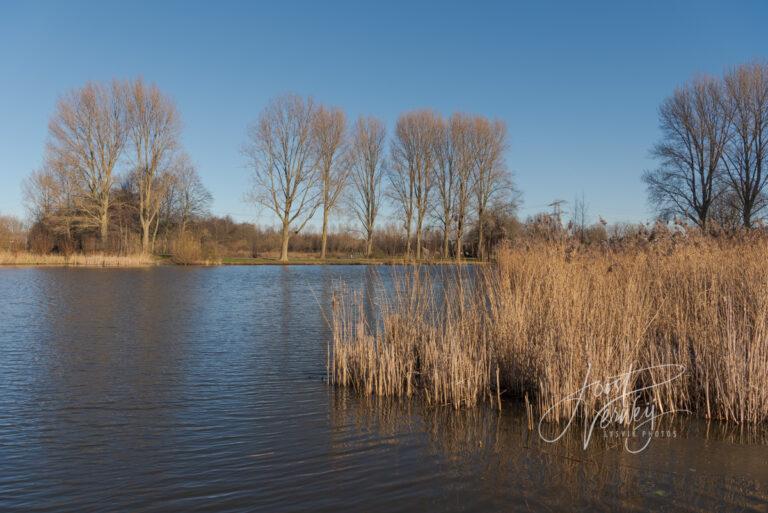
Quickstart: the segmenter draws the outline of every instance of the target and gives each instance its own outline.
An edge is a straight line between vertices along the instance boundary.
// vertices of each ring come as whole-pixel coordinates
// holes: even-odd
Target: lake
[[[768,510],[768,447],[764,433],[683,418],[672,422],[676,437],[655,439],[641,454],[629,454],[617,442],[598,438],[583,451],[578,429],[558,443],[546,443],[528,429],[519,408],[507,403],[501,413],[486,405],[465,412],[425,406],[419,402],[376,400],[329,387],[324,380],[329,329],[324,316],[334,287],[341,279],[353,287],[376,287],[376,272],[387,281],[390,269],[375,271],[364,266],[275,266],[192,268],[166,266],[142,269],[0,268],[0,511],[482,511],[667,510],[671,511]]]

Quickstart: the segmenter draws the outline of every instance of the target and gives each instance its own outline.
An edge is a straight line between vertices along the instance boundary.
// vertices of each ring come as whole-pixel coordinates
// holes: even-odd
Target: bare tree
[[[349,168],[341,162],[346,128],[346,119],[344,113],[339,109],[327,109],[321,106],[315,112],[313,124],[313,137],[317,161],[321,191],[322,216],[321,259],[326,257],[328,222],[330,213],[335,207],[346,185],[349,172]]]
[[[138,212],[142,235],[142,251],[150,252],[150,230],[157,217],[164,194],[169,184],[168,177],[163,176],[168,170],[177,147],[180,130],[180,119],[174,103],[160,91],[156,84],[146,85],[141,78],[128,84],[126,97],[129,135],[133,147],[134,159],[133,164],[138,195]]]
[[[312,141],[313,122],[316,108],[311,98],[305,99],[295,95],[285,95],[272,100],[248,131],[247,142],[242,150],[252,166],[254,187],[249,197],[251,201],[274,212],[282,224],[281,261],[288,262],[288,246],[291,232],[298,233],[312,217],[319,205],[318,176]]]
[[[76,198],[80,224],[86,227],[97,227],[103,243],[108,237],[110,201],[114,179],[113,175],[126,141],[126,122],[123,87],[120,83],[114,82],[109,86],[91,83],[64,96],[58,103],[56,111],[49,124],[48,160],[56,163],[54,168],[63,173],[71,173],[77,186]]]
[[[24,181],[22,187],[27,210],[31,219],[37,222],[44,222],[54,214],[57,210],[61,209],[65,202],[64,198],[65,194],[64,188],[60,180],[60,175],[56,173],[49,167],[45,167],[34,171]]]
[[[724,162],[727,182],[734,194],[728,195],[736,201],[734,207],[738,209],[744,227],[751,228],[755,217],[768,206],[766,187],[768,183],[768,174],[766,154],[768,150],[768,65],[760,64],[742,65],[726,75],[725,84],[727,99],[732,114],[730,143],[726,146]]]
[[[407,239],[407,253],[410,254],[411,231],[415,215],[416,258],[421,259],[421,243],[423,231],[423,225],[429,210],[433,180],[433,170],[435,163],[435,138],[438,131],[438,116],[431,111],[424,110],[403,114],[398,118],[391,150],[392,172],[390,176],[392,195],[403,213]]]
[[[456,181],[455,188],[454,214],[456,234],[455,238],[456,250],[456,259],[460,260],[463,255],[463,240],[467,217],[469,213],[471,196],[474,189],[475,167],[475,158],[473,154],[473,136],[474,122],[471,117],[460,114],[453,114],[449,121],[450,136],[453,158],[453,164]]]
[[[385,142],[385,129],[383,123],[377,119],[372,117],[366,118],[360,117],[353,128],[349,153],[349,163],[351,171],[351,180],[353,187],[350,203],[353,211],[363,227],[366,237],[366,257],[370,257],[372,253],[375,223],[378,215],[382,197],[381,183],[385,170],[384,146]]]
[[[0,215],[0,250],[18,251],[24,248],[27,232],[25,224],[21,220],[14,216],[8,215]]]
[[[178,221],[179,233],[183,236],[189,223],[193,220],[209,215],[212,196],[201,180],[194,166],[186,153],[182,153],[175,161],[171,169],[172,181],[167,199],[171,202],[171,208],[176,214]]]
[[[574,231],[578,233],[580,242],[584,243],[586,240],[586,233],[589,215],[589,205],[587,204],[583,191],[580,198],[577,196],[574,200],[571,215],[571,224]]]
[[[723,88],[717,80],[704,76],[676,90],[672,96],[664,101],[659,111],[660,122],[663,138],[653,149],[653,155],[662,162],[659,168],[645,173],[643,179],[647,186],[650,200],[665,218],[679,214],[705,229],[710,209],[720,193],[724,151],[729,137],[730,112],[724,100]]]
[[[484,227],[486,213],[491,203],[497,195],[506,190],[511,190],[511,182],[506,166],[504,154],[507,148],[505,124],[499,120],[491,121],[483,117],[476,117],[475,121],[472,139],[473,143],[473,154],[475,158],[474,192],[478,223],[478,258],[485,259],[485,238]]]
[[[411,255],[412,223],[415,205],[414,201],[416,177],[415,169],[409,161],[404,148],[400,148],[400,143],[392,141],[391,145],[390,164],[388,168],[388,175],[389,187],[387,191],[388,195],[402,219],[402,225],[405,231],[406,247],[405,251],[407,256]]]
[[[450,255],[450,239],[453,223],[454,213],[456,206],[456,193],[459,186],[459,179],[457,167],[458,156],[452,135],[451,123],[446,123],[441,119],[437,121],[434,154],[435,154],[434,181],[437,194],[434,217],[442,228],[442,255],[446,260]]]

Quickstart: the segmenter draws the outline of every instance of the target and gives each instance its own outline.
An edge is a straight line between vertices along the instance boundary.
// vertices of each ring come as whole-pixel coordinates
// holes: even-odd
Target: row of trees
[[[453,253],[457,259],[463,256],[465,230],[472,219],[478,224],[477,255],[483,257],[486,250],[484,228],[489,208],[514,207],[513,186],[503,158],[508,145],[504,123],[479,116],[455,114],[446,120],[433,111],[423,110],[405,113],[398,118],[393,136],[388,146],[384,124],[376,118],[362,116],[349,128],[343,111],[317,104],[311,99],[293,95],[285,95],[272,100],[249,129],[243,151],[252,169],[253,187],[248,199],[275,214],[281,225],[281,261],[287,261],[290,236],[300,232],[319,209],[322,214],[321,257],[325,257],[329,215],[342,204],[359,220],[366,242],[366,255],[371,255],[376,224],[385,198],[389,200],[402,223],[406,239],[406,253],[422,259],[422,241],[426,222],[434,220],[442,229],[442,254],[445,259]]]
[[[27,179],[24,186],[26,199],[34,222],[32,231],[52,241],[49,246],[71,245],[89,234],[97,235],[100,249],[115,249],[109,243],[110,235],[127,232],[139,232],[142,252],[151,251],[160,226],[176,225],[183,232],[189,220],[206,212],[211,200],[210,194],[202,184],[192,164],[180,146],[181,121],[174,102],[153,84],[146,84],[141,78],[130,81],[114,81],[110,84],[90,83],[63,96],[50,120],[44,165]]]
[[[504,158],[508,147],[505,124],[476,115],[454,114],[446,119],[432,110],[417,110],[400,115],[389,138],[383,121],[364,116],[349,124],[343,110],[314,103],[313,99],[288,94],[272,100],[248,130],[243,152],[251,168],[253,185],[247,199],[273,213],[279,222],[281,260],[287,261],[290,237],[300,233],[318,213],[321,219],[320,252],[324,259],[328,250],[330,220],[337,209],[354,219],[365,242],[365,255],[371,256],[385,202],[402,228],[405,254],[422,259],[426,229],[433,244],[435,227],[441,234],[439,251],[444,258],[461,258],[470,252],[484,259],[490,240],[498,235],[498,221],[514,211],[516,196]],[[46,241],[41,251],[63,246],[86,249],[86,237],[102,250],[127,249],[127,240],[137,240],[143,252],[152,251],[159,233],[183,236],[191,222],[208,216],[211,197],[180,144],[181,120],[174,102],[154,85],[138,80],[90,83],[61,97],[50,120],[44,165],[26,180],[24,188],[33,223],[28,236]],[[661,165],[643,175],[650,198],[663,220],[680,217],[706,230],[714,223],[727,228],[750,227],[763,221],[768,204],[768,64],[739,65],[721,78],[699,77],[678,88],[658,109],[663,139],[651,150]],[[467,244],[467,232],[472,229],[472,240]],[[579,225],[584,233],[585,219]]]
[[[727,73],[723,78],[700,77],[677,89],[660,107],[659,114],[662,139],[654,148],[652,153],[661,163],[656,170],[645,173],[643,177],[648,189],[650,199],[663,218],[681,217],[706,230],[712,222],[729,227],[742,226],[749,229],[764,216],[768,202],[768,64],[750,64],[740,66]]]
[[[403,228],[406,254],[422,259],[426,227],[438,226],[441,236],[440,252],[444,258],[464,256],[468,228],[474,229],[471,251],[483,258],[487,250],[491,210],[510,212],[514,205],[514,192],[504,158],[507,147],[506,126],[501,122],[474,115],[455,114],[446,119],[431,110],[409,111],[398,118],[392,138],[388,141],[384,122],[372,117],[361,117],[349,127],[343,110],[316,104],[311,98],[287,95],[273,99],[249,128],[243,150],[252,168],[253,187],[247,198],[272,212],[280,222],[280,259],[287,261],[290,236],[297,234],[320,212],[321,222],[320,254],[326,257],[331,215],[342,207],[347,217],[355,219],[365,240],[365,254],[370,257],[385,200]],[[89,249],[130,251],[132,237],[139,239],[142,252],[152,252],[159,232],[183,237],[190,222],[207,216],[211,198],[180,144],[181,120],[174,102],[154,85],[139,80],[90,83],[61,97],[50,120],[44,165],[27,179],[23,187],[33,222],[29,236],[39,251]]]

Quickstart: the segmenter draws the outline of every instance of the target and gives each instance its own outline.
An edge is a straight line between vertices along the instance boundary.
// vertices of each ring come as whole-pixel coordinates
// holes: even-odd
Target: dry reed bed
[[[724,245],[700,241],[682,245],[666,244],[617,252],[570,249],[561,244],[543,244],[527,248],[499,250],[495,265],[480,270],[471,287],[468,280],[442,279],[443,287],[419,270],[396,281],[393,292],[374,306],[373,316],[361,295],[337,293],[334,300],[332,339],[329,348],[329,379],[333,383],[381,396],[411,396],[421,393],[431,404],[449,404],[457,408],[487,400],[499,404],[499,395],[529,401],[539,416],[551,408],[549,420],[565,419],[574,414],[589,418],[606,404],[606,395],[585,394],[581,408],[576,401],[561,402],[582,387],[589,368],[590,383],[633,371],[629,384],[632,389],[649,387],[640,394],[660,412],[687,410],[707,418],[754,424],[768,421],[768,244],[762,240]],[[685,373],[676,379],[672,364],[685,366]]]
[[[67,266],[110,267],[132,267],[149,266],[157,264],[158,260],[152,256],[139,254],[133,255],[110,255],[98,253],[92,254],[72,254],[68,255],[56,254],[36,254],[24,252],[0,252],[0,265],[7,265],[30,266],[36,265]]]

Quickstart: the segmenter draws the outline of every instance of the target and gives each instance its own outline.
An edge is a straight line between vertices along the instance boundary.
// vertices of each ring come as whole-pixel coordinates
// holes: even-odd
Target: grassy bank
[[[335,384],[354,387],[364,393],[389,396],[423,395],[429,403],[466,407],[485,401],[500,405],[502,396],[528,402],[539,417],[549,409],[549,420],[568,419],[572,413],[591,419],[606,403],[608,395],[586,394],[580,408],[577,401],[560,402],[583,387],[588,371],[591,383],[630,372],[629,389],[647,388],[639,394],[660,412],[687,410],[701,416],[744,424],[768,422],[768,319],[768,244],[765,240],[719,243],[702,239],[679,244],[675,242],[616,250],[592,250],[552,243],[499,251],[496,263],[483,269],[474,287],[461,280],[449,279],[446,287],[437,287],[421,272],[402,277],[392,296],[376,305],[377,322],[372,322],[360,296],[339,293],[334,301],[332,342],[329,348],[329,379]],[[685,371],[679,378],[671,365],[684,365]]]
[[[137,254],[133,255],[112,255],[99,253],[87,254],[74,253],[69,255],[51,254],[38,254],[27,252],[0,252],[0,265],[15,266],[78,266],[101,267],[138,267],[162,264],[171,265],[197,265],[206,266],[227,265],[398,265],[413,264],[413,261],[402,257],[353,257],[331,256],[325,259],[309,254],[292,255],[288,264],[281,262],[278,256],[267,256],[259,258],[229,257],[217,258],[205,258],[199,255],[162,255],[158,256]],[[423,265],[456,265],[454,260],[431,259],[419,261]],[[461,262],[467,264],[477,264],[476,260],[468,259]]]
[[[129,255],[111,255],[98,253],[88,254],[80,254],[74,253],[69,255],[51,254],[37,254],[25,252],[0,252],[0,265],[13,266],[74,266],[97,267],[140,267],[156,265],[161,261],[154,256],[141,254]]]

